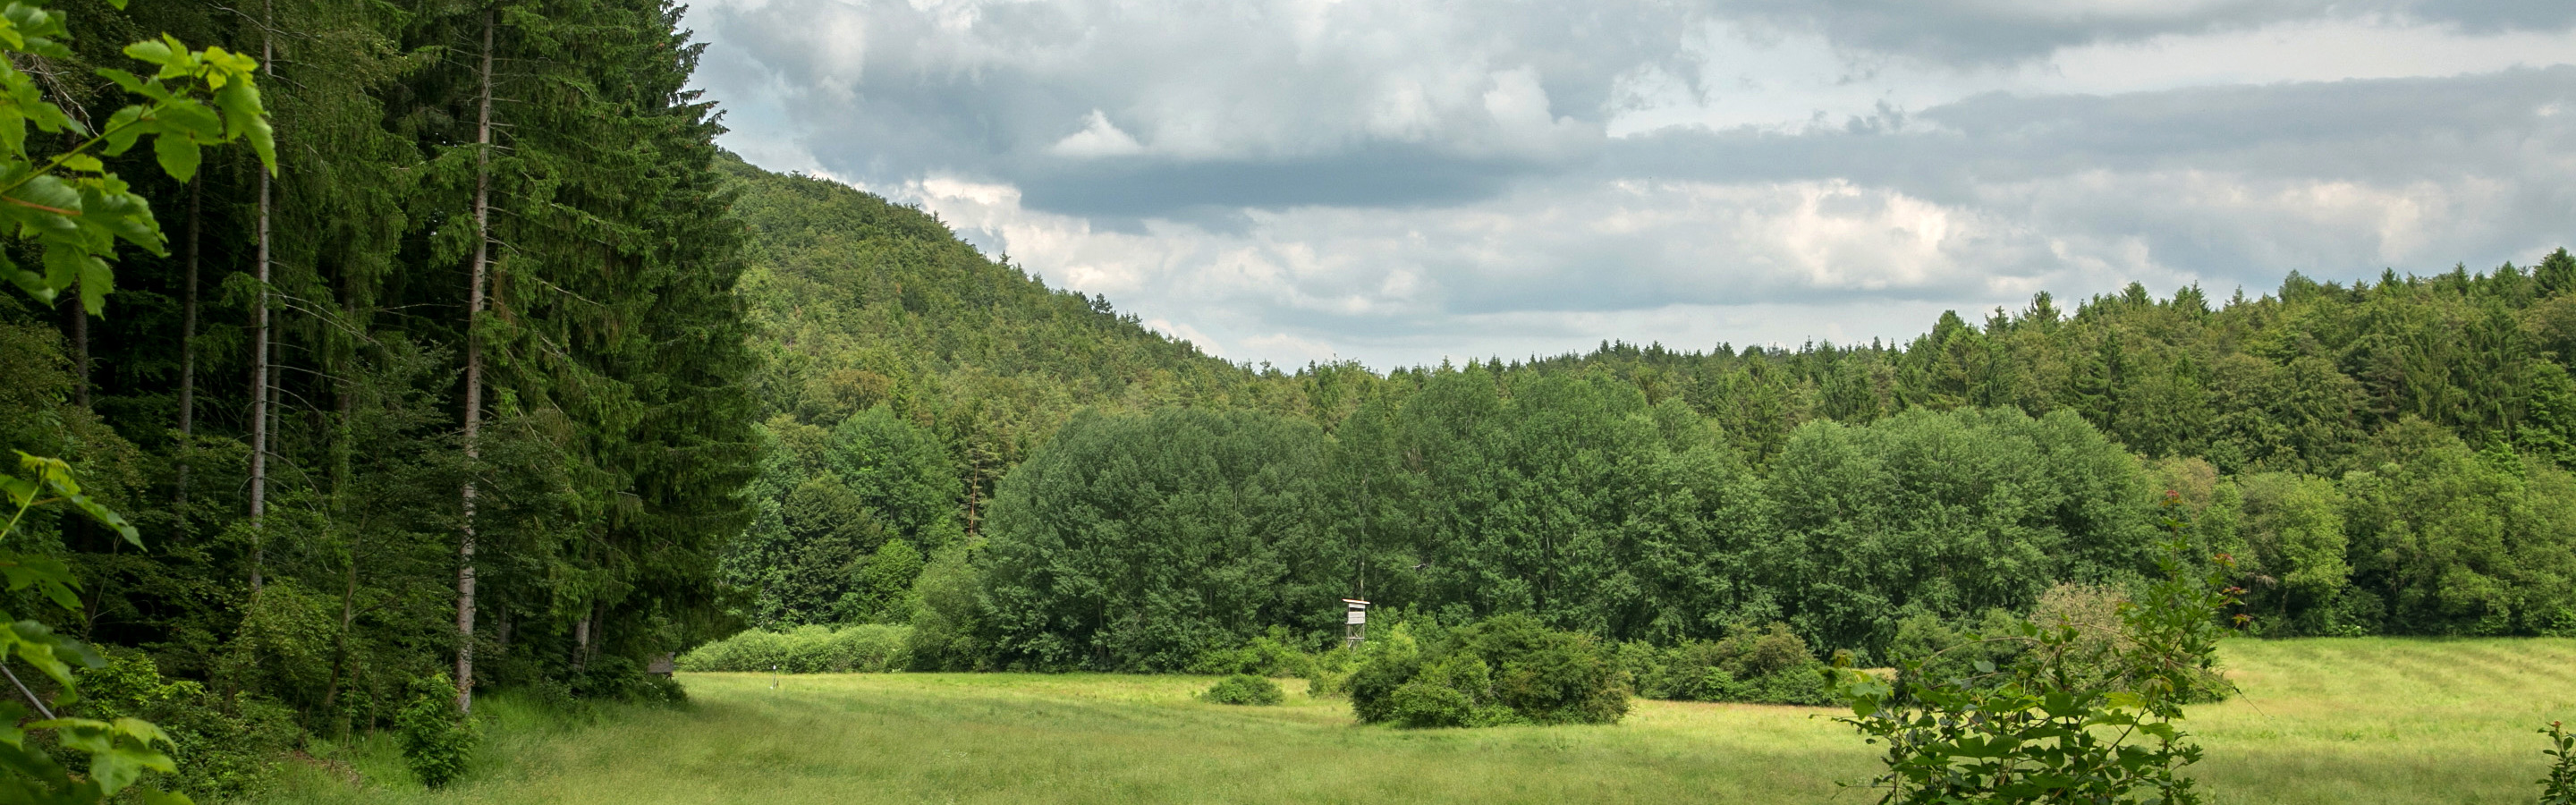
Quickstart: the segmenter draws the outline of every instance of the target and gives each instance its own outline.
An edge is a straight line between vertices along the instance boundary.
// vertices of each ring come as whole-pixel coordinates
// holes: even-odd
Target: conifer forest
[[[2498,266],[2368,267],[2261,288],[2147,288],[1942,315],[1911,340],[1774,346],[1601,344],[1587,352],[1408,366],[1234,364],[966,242],[934,215],[824,178],[768,171],[716,146],[724,111],[689,88],[701,51],[667,0],[256,0],[18,0],[0,23],[0,137],[13,153],[0,178],[0,274],[0,447],[13,449],[2,611],[19,624],[8,718],[54,724],[0,746],[0,802],[98,801],[125,788],[252,802],[310,742],[398,732],[425,783],[462,773],[477,697],[660,704],[687,700],[690,651],[742,634],[871,628],[864,670],[1300,674],[1404,721],[1409,674],[1450,673],[1447,652],[1601,651],[1593,698],[1551,710],[1468,692],[1442,725],[1618,720],[1628,694],[1714,699],[1770,669],[1913,667],[1942,642],[2106,589],[2146,600],[2165,579],[2214,577],[2209,628],[2250,637],[2576,637],[2576,259],[2564,248]],[[1374,621],[1422,638],[1401,674],[1316,661],[1344,643],[1344,598],[1371,601]],[[1841,703],[1819,683],[1735,699]]]

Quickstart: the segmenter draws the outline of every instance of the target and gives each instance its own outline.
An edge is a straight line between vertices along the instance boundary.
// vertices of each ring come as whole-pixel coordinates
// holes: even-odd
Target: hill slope
[[[1230,364],[1115,312],[1105,300],[1047,287],[1036,276],[983,255],[930,214],[825,179],[773,173],[729,157],[721,161],[748,235],[738,296],[755,331],[751,350],[764,359],[752,378],[771,457],[749,494],[761,509],[757,522],[725,559],[730,583],[760,592],[748,615],[763,624],[892,616],[928,555],[978,531],[981,508],[998,479],[1080,408],[1139,410],[1169,405],[1295,411],[1297,379]]]

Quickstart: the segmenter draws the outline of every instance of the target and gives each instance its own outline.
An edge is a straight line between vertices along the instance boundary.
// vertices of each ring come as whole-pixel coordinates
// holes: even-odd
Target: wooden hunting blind
[[[1346,609],[1345,647],[1357,648],[1364,640],[1365,636],[1366,612],[1369,602],[1355,599],[1343,599]]]

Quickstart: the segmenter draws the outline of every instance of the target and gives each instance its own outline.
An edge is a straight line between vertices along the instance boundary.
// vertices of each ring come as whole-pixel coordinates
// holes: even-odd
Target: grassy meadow
[[[1345,700],[1308,698],[1294,679],[1283,707],[1231,707],[1192,700],[1212,679],[1186,676],[899,674],[794,676],[687,674],[692,703],[682,708],[621,708],[574,720],[501,696],[478,705],[487,737],[469,779],[442,793],[421,791],[385,738],[317,749],[321,758],[291,763],[279,803],[601,803],[1123,803],[1868,802],[1862,791],[1837,792],[1836,781],[1859,781],[1873,769],[1871,749],[1815,708],[1640,701],[1621,725],[1418,731],[1355,726]],[[2551,719],[2576,720],[2576,639],[2428,640],[2360,638],[2229,642],[2222,651],[2245,695],[2193,709],[2189,723],[2210,754],[2196,771],[2216,803],[2530,803],[2543,767],[2536,727]]]

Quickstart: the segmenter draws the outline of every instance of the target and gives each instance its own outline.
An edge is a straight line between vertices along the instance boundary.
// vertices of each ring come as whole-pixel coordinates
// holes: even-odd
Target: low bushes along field
[[[816,625],[801,626],[784,633],[750,629],[691,651],[678,659],[679,670],[701,672],[762,672],[813,673],[882,672],[905,669],[909,661],[907,647],[912,627],[899,625],[861,624],[835,628]]]

